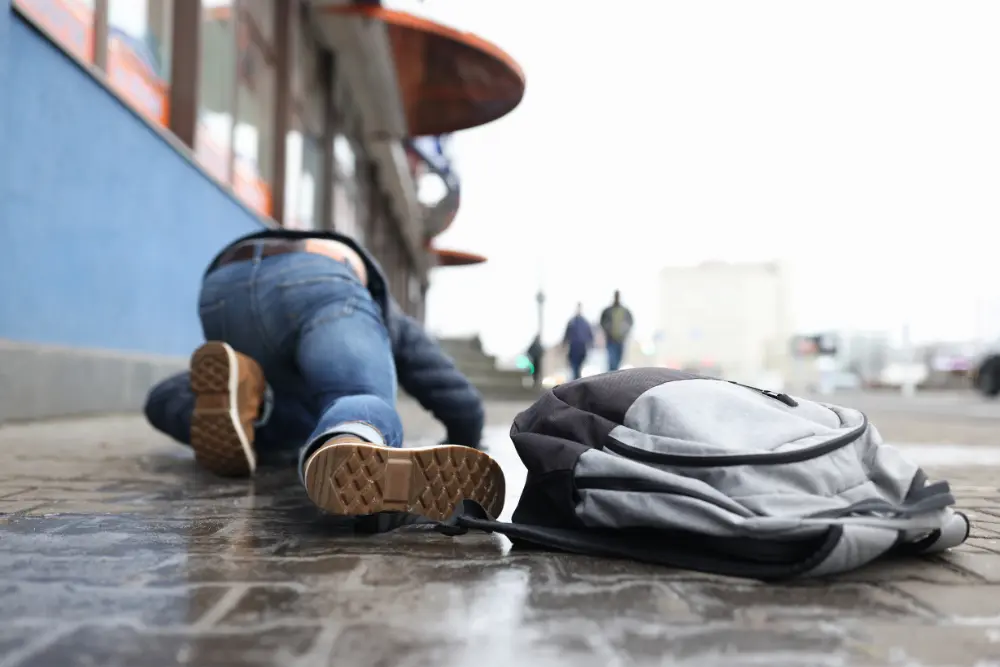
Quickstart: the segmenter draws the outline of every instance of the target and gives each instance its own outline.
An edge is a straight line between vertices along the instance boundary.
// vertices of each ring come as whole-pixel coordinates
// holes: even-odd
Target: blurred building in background
[[[889,333],[876,331],[864,332],[855,331],[840,335],[840,343],[836,356],[841,366],[846,370],[857,375],[863,384],[869,385],[877,382],[892,359],[894,351]]]
[[[376,3],[344,0],[4,0],[0,13],[0,35],[9,57],[5,63],[5,174],[0,263],[0,420],[138,408],[152,382],[182,366],[202,337],[196,307],[202,272],[215,253],[234,238],[270,226],[341,231],[367,246],[385,268],[393,294],[406,312],[421,319],[432,269],[485,261],[481,255],[435,247],[432,240],[453,222],[460,203],[460,180],[448,151],[448,135],[503,117],[520,103],[525,86],[522,70],[499,48],[475,36]]]
[[[969,341],[965,342],[939,342],[921,346],[916,349],[916,358],[927,367],[927,376],[923,384],[925,388],[942,389],[967,389],[970,385],[970,375],[983,353],[988,348],[978,341]]]
[[[655,348],[656,364],[768,387],[780,386],[790,369],[792,356],[789,346],[792,330],[787,272],[780,263],[732,263],[711,262],[691,267],[670,267],[662,270],[659,280],[659,317]]]
[[[935,342],[911,347],[904,339],[903,344],[895,344],[889,331],[837,331],[818,334],[794,336],[791,344],[794,360],[788,380],[793,389],[826,392],[867,388],[900,388],[911,381],[915,388],[940,390],[967,389],[970,385],[970,374],[986,348],[978,342]]]
[[[623,366],[627,365],[631,367],[644,367],[657,366],[656,348],[651,338],[640,335],[633,335],[627,340]]]

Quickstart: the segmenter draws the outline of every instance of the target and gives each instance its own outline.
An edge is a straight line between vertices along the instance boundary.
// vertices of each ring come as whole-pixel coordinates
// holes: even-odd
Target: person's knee
[[[376,431],[377,437],[371,438],[364,434],[349,429],[344,431],[374,442],[381,441],[381,443],[391,447],[399,447],[402,443],[403,429],[398,413],[391,402],[374,393],[358,393],[327,400],[325,409],[315,433],[341,432],[343,425],[362,424]]]

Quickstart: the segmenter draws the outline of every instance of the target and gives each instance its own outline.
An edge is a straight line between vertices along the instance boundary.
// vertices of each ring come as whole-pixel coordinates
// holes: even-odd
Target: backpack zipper
[[[768,397],[776,400],[790,407],[796,407],[799,405],[797,401],[787,394],[758,388],[730,380],[726,382],[749,389]]]
[[[862,413],[862,423],[857,427],[826,442],[807,448],[783,452],[708,456],[685,455],[654,452],[625,444],[613,439],[610,435],[606,438],[604,448],[631,460],[647,463],[684,467],[713,467],[763,464],[774,465],[797,463],[828,454],[852,443],[862,436],[869,426],[867,416]]]

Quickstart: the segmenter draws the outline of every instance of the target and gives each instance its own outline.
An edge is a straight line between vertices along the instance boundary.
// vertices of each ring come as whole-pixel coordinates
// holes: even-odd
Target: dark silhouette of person
[[[620,292],[616,289],[613,299],[613,303],[601,313],[600,324],[605,336],[609,371],[618,370],[622,363],[625,343],[634,323],[631,311],[621,303]]]
[[[593,332],[590,324],[582,314],[582,304],[578,303],[576,312],[567,325],[563,340],[572,374],[574,380],[582,378],[582,368],[588,353],[594,342]]]
[[[540,336],[536,335],[527,351],[527,355],[532,365],[532,375],[535,388],[541,386],[542,380],[542,371],[544,348],[541,342]]]

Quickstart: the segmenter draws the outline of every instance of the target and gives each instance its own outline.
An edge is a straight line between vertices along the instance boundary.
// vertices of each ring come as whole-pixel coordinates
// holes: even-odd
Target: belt
[[[307,252],[307,243],[303,240],[269,240],[267,241],[249,241],[238,245],[228,250],[218,259],[213,268],[217,268],[237,262],[253,259],[257,254],[257,249],[260,248],[260,256],[263,258],[295,252]]]

